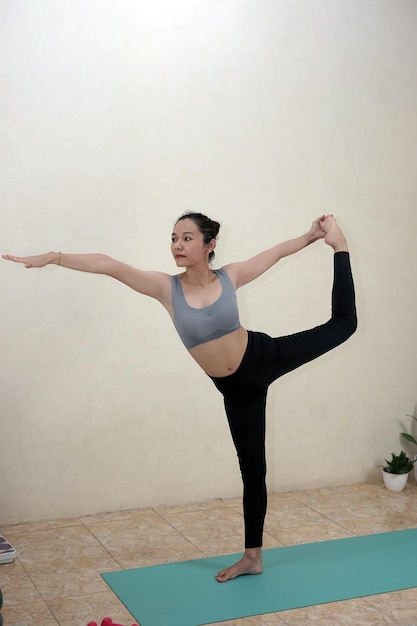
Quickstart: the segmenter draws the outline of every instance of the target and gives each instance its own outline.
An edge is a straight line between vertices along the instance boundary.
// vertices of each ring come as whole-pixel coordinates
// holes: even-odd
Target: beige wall
[[[245,257],[306,230],[316,215],[334,211],[349,237],[356,283],[360,325],[356,336],[335,351],[282,379],[270,389],[268,413],[269,489],[281,491],[361,481],[378,476],[377,464],[401,445],[399,434],[416,405],[417,130],[416,47],[417,6],[414,0],[296,0],[223,0],[209,3],[196,0],[121,0],[110,4],[85,0],[16,0],[4,4],[0,17],[1,252],[28,254],[54,249],[69,252],[105,252],[142,268],[176,272],[168,250],[172,223],[184,209],[200,210],[223,222],[217,257],[218,265]],[[1,261],[1,392],[0,524],[241,494],[240,477],[219,394],[186,352],[161,306],[106,278],[82,274],[54,267],[30,271]],[[288,260],[239,292],[243,324],[278,336],[315,325],[329,317],[332,252],[321,242]]]

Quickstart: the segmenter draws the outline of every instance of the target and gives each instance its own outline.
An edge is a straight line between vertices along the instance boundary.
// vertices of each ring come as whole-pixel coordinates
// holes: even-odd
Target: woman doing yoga
[[[222,394],[229,425],[238,456],[243,483],[243,504],[245,531],[245,549],[241,560],[217,574],[216,579],[222,583],[244,574],[260,574],[262,570],[262,536],[267,503],[265,445],[265,412],[268,387],[277,378],[331,350],[349,338],[355,331],[357,326],[354,288],[346,239],[333,216],[322,216],[314,221],[309,231],[302,236],[283,242],[245,261],[228,264],[218,270],[211,270],[211,265],[220,224],[199,213],[187,213],[180,217],[174,226],[171,248],[176,265],[184,270],[175,276],[164,273],[139,270],[102,254],[63,254],[56,252],[26,257],[2,255],[7,260],[23,263],[27,268],[39,268],[53,263],[70,269],[109,275],[142,294],[155,298],[167,309],[186,348]],[[254,280],[284,257],[291,255],[322,238],[334,251],[334,276],[330,320],[315,328],[288,336],[272,338],[263,333],[248,331],[240,325],[236,296],[237,289]]]

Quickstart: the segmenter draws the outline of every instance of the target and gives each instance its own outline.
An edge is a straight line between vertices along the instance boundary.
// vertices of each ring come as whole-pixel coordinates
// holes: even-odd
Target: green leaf
[[[417,445],[417,440],[411,435],[407,433],[401,433],[402,436],[408,441],[416,445]]]

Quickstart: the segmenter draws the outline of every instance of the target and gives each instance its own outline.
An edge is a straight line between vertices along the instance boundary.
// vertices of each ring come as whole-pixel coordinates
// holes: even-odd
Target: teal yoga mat
[[[383,593],[417,586],[417,528],[400,531],[264,550],[264,573],[259,576],[244,576],[222,584],[213,579],[217,571],[237,560],[241,555],[229,555],[126,570],[102,574],[103,578],[142,626],[198,626],[222,621]]]

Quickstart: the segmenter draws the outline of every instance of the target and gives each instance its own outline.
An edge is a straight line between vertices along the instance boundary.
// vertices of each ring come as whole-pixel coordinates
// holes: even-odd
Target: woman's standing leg
[[[241,560],[230,567],[219,572],[216,577],[220,583],[244,574],[260,574],[263,568],[261,554],[263,529],[267,502],[266,477],[265,438],[265,416],[267,388],[253,386],[249,384],[242,388],[239,395],[226,395],[224,399],[225,408],[233,441],[237,452],[243,483],[243,505],[245,536],[245,551]]]
[[[224,398],[224,404],[232,437],[238,457],[243,483],[243,507],[245,531],[245,552],[241,560],[230,567],[219,572],[216,577],[220,583],[244,574],[258,574],[262,572],[261,546],[267,499],[266,482],[265,433],[265,416],[267,387],[252,383],[251,379],[253,370],[252,361],[258,362],[256,356],[260,351],[254,343],[254,333],[249,333],[247,350],[241,365],[236,373],[223,378],[211,378]]]

